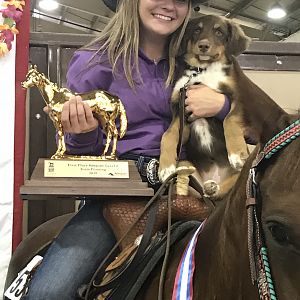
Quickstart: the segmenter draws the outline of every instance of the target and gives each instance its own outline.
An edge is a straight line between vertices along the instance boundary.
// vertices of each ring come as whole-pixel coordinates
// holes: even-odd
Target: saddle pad
[[[147,249],[144,255],[141,259],[135,271],[131,274],[130,278],[126,278],[126,281],[121,282],[117,283],[115,288],[110,291],[109,290],[109,294],[105,293],[105,299],[110,300],[131,300],[135,298],[139,291],[150,274],[156,266],[158,262],[162,259],[165,253],[166,245],[166,240],[167,234],[165,233],[164,235],[158,234],[156,238],[153,239],[150,245]],[[171,234],[170,245],[172,246],[175,242],[179,240],[192,231],[196,230],[199,226],[200,222],[196,221],[192,221],[184,222],[180,221],[173,224],[171,228]],[[102,295],[98,295],[97,299],[104,299]]]

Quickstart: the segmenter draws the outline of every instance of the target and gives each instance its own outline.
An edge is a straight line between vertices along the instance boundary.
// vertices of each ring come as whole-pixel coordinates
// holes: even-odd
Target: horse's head
[[[257,195],[263,231],[269,256],[275,286],[279,299],[300,299],[300,204],[300,139],[299,122],[296,126],[295,134],[291,137],[287,135],[282,135],[275,144],[274,153],[269,159],[265,159],[257,168],[257,181],[259,185],[258,195]],[[293,141],[285,145],[287,140]]]
[[[26,76],[26,80],[23,82],[21,84],[23,88],[29,88],[33,86],[39,86],[40,84],[44,79],[45,78],[43,74],[42,74],[37,70],[37,66],[35,65],[33,66],[31,66]]]

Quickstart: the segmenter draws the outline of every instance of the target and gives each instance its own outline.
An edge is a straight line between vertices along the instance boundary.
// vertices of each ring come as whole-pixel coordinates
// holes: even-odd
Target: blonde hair
[[[121,58],[122,59],[125,76],[130,86],[134,89],[134,81],[132,75],[132,69],[136,69],[141,80],[138,63],[139,41],[139,30],[140,24],[139,19],[139,0],[121,0],[119,3],[116,13],[101,33],[101,35],[82,49],[97,50],[96,54],[101,53],[107,53],[108,59],[112,67],[113,73],[115,74],[117,70],[117,64]],[[183,23],[175,32],[171,34],[169,42],[169,51],[168,55],[169,63],[169,70],[166,82],[167,86],[173,82],[175,68],[176,58],[191,12],[191,1],[189,1],[189,6],[187,15]],[[95,45],[99,47],[101,48],[95,49]]]

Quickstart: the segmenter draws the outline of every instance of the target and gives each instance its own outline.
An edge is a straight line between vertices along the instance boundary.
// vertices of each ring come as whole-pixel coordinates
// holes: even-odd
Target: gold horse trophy
[[[117,159],[116,152],[118,136],[121,138],[125,135],[127,128],[127,118],[124,106],[121,101],[117,96],[112,95],[105,91],[101,90],[97,90],[87,93],[73,93],[66,88],[59,88],[57,84],[50,81],[44,74],[39,72],[36,65],[31,66],[26,76],[26,80],[22,83],[22,87],[29,88],[36,86],[39,90],[45,102],[49,109],[49,116],[53,123],[56,129],[58,137],[56,153],[50,159],[62,159],[85,160],[113,160]],[[83,101],[89,105],[95,117],[100,121],[103,131],[106,136],[106,141],[102,155],[96,156],[88,156],[70,155],[66,154],[66,148],[64,140],[64,132],[61,120],[61,114],[64,103],[70,99],[72,95],[78,95],[82,97]],[[116,125],[116,121],[119,116],[120,122],[120,126],[119,131]],[[112,151],[108,154],[110,146]]]

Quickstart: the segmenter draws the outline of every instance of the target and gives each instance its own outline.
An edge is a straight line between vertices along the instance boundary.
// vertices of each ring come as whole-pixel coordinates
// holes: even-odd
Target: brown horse
[[[266,299],[280,299],[293,300],[300,299],[300,154],[300,138],[296,139],[300,134],[299,116],[291,116],[286,113],[258,87],[246,77],[235,60],[234,63],[234,76],[238,79],[239,85],[237,89],[238,97],[243,103],[246,124],[251,128],[258,145],[247,161],[234,187],[208,219],[198,239],[195,250],[195,268],[193,280],[193,299],[202,300],[228,300],[241,299],[245,300]],[[173,286],[178,265],[187,244],[191,237],[192,232],[173,246],[170,253],[163,291],[163,300],[172,299]],[[292,142],[283,147],[284,143],[277,147],[278,151],[268,159],[264,158],[257,166],[256,155],[270,139],[295,121],[296,133],[287,140]],[[158,299],[159,282],[161,266],[158,266],[144,285],[138,295],[137,299],[149,300]],[[264,252],[267,248],[274,287],[270,284],[266,284],[260,264],[267,266],[266,256],[256,256],[262,242]],[[275,290],[277,297],[268,295],[267,289]],[[249,209],[250,222],[247,218],[246,201]],[[258,281],[260,285],[261,299],[259,295]],[[262,234],[261,238],[257,238],[258,232]],[[249,246],[246,240],[249,232]],[[267,277],[271,276],[268,267]],[[247,227],[254,222],[254,231],[252,226]],[[284,134],[278,139],[284,139]],[[255,177],[254,171],[258,172]]]

